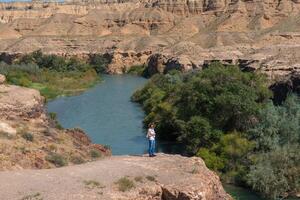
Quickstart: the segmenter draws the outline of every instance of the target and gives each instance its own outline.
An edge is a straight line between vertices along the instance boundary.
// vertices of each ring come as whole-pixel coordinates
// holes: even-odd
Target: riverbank
[[[102,72],[102,68],[106,61],[96,56],[87,61],[80,60],[74,57],[69,58],[65,58],[61,56],[51,55],[43,55],[39,50],[30,54],[17,58],[10,65],[4,62],[0,62],[0,74],[6,75],[7,83],[35,89],[39,90],[42,95],[48,100],[53,99],[59,96],[66,96],[78,94],[90,88],[100,81],[100,76],[98,75]]]

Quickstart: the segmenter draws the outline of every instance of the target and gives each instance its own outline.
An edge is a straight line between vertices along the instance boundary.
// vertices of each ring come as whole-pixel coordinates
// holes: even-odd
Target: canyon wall
[[[178,68],[184,71],[195,68],[202,68],[204,64],[217,60],[227,63],[239,64],[243,67],[264,72],[272,78],[289,74],[295,71],[299,71],[300,63],[300,28],[299,19],[300,1],[296,0],[161,0],[127,0],[121,1],[108,0],[104,1],[83,1],[49,2],[22,2],[0,3],[0,52],[11,55],[28,53],[40,49],[46,53],[65,55],[75,55],[81,57],[91,54],[100,53],[110,53],[113,59],[108,68],[108,73],[122,73],[134,65],[146,64],[151,63],[151,67],[158,68],[152,64],[157,62],[155,58],[163,57],[167,60],[160,66],[169,69]]]

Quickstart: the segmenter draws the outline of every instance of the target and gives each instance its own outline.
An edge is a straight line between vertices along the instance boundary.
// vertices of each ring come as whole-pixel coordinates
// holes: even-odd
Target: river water
[[[116,76],[103,75],[102,78],[103,81],[91,89],[77,96],[66,97],[62,97],[48,103],[48,112],[53,112],[57,113],[58,120],[64,128],[79,127],[86,131],[94,143],[109,145],[112,149],[114,155],[131,154],[141,154],[146,152],[147,146],[147,141],[145,137],[145,131],[142,122],[144,115],[141,107],[137,104],[130,101],[130,98],[133,92],[144,85],[147,79],[140,77],[126,75]]]
[[[144,113],[141,107],[137,104],[130,101],[131,95],[145,84],[147,80],[141,77],[127,75],[115,76],[103,75],[102,77],[103,81],[91,89],[77,96],[65,97],[58,98],[52,101],[47,104],[48,112],[53,112],[57,113],[58,120],[64,128],[69,128],[80,127],[88,134],[94,143],[109,145],[112,149],[114,155],[142,154],[147,152],[147,140],[145,136],[145,131],[142,122],[144,117]],[[251,192],[245,189],[233,186],[225,185],[227,191],[239,200],[263,200]],[[172,153],[181,151],[176,144],[158,142],[157,149],[159,152]]]

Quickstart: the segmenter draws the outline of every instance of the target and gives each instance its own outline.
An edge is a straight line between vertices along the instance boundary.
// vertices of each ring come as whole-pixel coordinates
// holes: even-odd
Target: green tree
[[[222,133],[222,132],[213,128],[210,124],[208,120],[202,117],[198,116],[194,116],[186,123],[186,127],[185,128],[182,132],[181,137],[187,146],[186,149],[187,147],[188,152],[192,152],[194,155],[200,147],[210,147],[217,141],[218,141]]]
[[[300,146],[296,145],[290,146],[286,145],[282,147],[278,147],[267,153],[257,154],[255,164],[251,166],[250,171],[247,177],[248,184],[250,184],[254,190],[258,191],[264,196],[268,198],[274,199],[278,199],[280,197],[285,197],[289,193],[295,193],[300,190],[300,156],[299,152]]]
[[[255,117],[263,102],[267,100],[271,95],[266,84],[262,75],[256,75],[252,73],[246,73],[242,72],[235,66],[225,66],[218,64],[216,64],[191,77],[183,87],[178,91],[179,99],[177,104],[179,108],[180,115],[185,119],[191,118],[189,116],[201,115],[207,117],[212,124],[222,130],[228,131],[236,129],[239,130],[246,130],[254,117]]]
[[[248,131],[248,134],[251,140],[255,140],[257,145],[257,151],[268,151],[278,147],[279,145],[283,145],[300,144],[300,101],[298,97],[294,95],[289,95],[285,101],[282,106],[274,106],[272,102],[270,102],[260,111],[258,116],[258,120],[256,124],[253,128]]]

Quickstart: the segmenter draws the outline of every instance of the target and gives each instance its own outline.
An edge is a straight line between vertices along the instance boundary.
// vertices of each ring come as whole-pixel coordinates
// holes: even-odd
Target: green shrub
[[[300,156],[299,152],[300,146],[298,145],[285,145],[287,146],[277,148],[267,153],[264,153],[257,155],[255,162],[250,168],[250,172],[247,177],[247,182],[251,185],[253,189],[259,192],[267,198],[274,199],[278,199],[288,193],[296,193],[300,188]]]
[[[96,55],[92,55],[90,59],[90,63],[96,71],[98,73],[105,73],[107,69],[108,64],[110,63],[110,59],[104,56],[105,55],[94,54]]]
[[[126,72],[129,74],[137,75],[142,76],[144,75],[146,67],[145,65],[133,65],[135,66],[131,66],[129,70]]]
[[[25,132],[27,133],[23,133],[22,136],[25,140],[32,142],[34,141],[34,135],[31,133]]]
[[[224,160],[219,156],[217,156],[215,152],[211,152],[209,149],[205,148],[200,148],[197,153],[196,155],[200,157],[204,160],[207,167],[215,171],[222,170],[225,166]]]
[[[252,130],[251,128],[248,132],[250,138],[255,141],[256,146],[252,156],[253,163],[250,168],[247,178],[248,184],[255,190],[261,193],[267,198],[276,199],[289,193],[295,193],[300,190],[300,156],[299,152],[300,146],[300,99],[295,95],[288,95],[286,101],[280,106],[274,106],[272,102],[269,102],[260,112],[257,123]]]
[[[51,120],[57,120],[57,114],[53,112],[49,112],[48,114]]]
[[[91,150],[90,151],[90,156],[93,158],[98,158],[102,157],[102,152],[98,151],[100,150],[93,149]]]
[[[72,156],[70,160],[72,163],[76,164],[80,164],[85,163],[85,161],[82,157],[78,156]]]
[[[124,178],[120,178],[116,183],[118,186],[119,191],[126,192],[124,191],[128,191],[135,187],[135,186],[134,182],[126,177],[122,177]]]
[[[50,153],[52,154],[47,155],[45,159],[50,162],[54,164],[55,166],[60,167],[65,166],[69,163],[68,162],[65,158],[65,157],[57,153]]]

